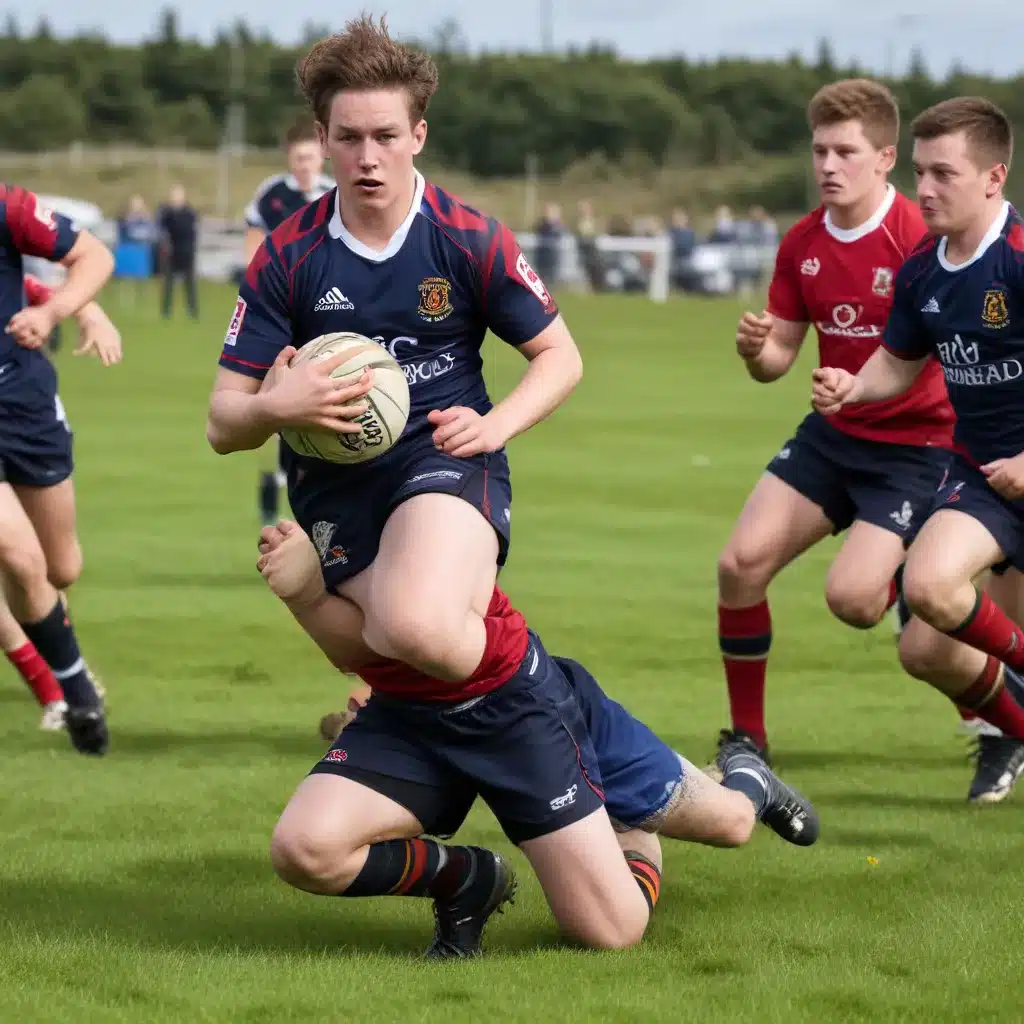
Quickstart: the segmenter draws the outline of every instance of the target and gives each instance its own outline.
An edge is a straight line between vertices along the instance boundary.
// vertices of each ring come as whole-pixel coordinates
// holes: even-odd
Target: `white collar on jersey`
[[[297,178],[292,173],[287,173],[282,177],[283,184],[292,191],[300,193],[305,196],[313,195],[318,197],[335,187],[335,182],[328,176],[324,174],[317,175],[314,179],[311,189],[307,191],[303,191]]]
[[[896,192],[894,185],[889,184],[882,202],[871,218],[856,227],[847,229],[841,228],[834,224],[831,217],[830,211],[826,209],[824,217],[824,225],[827,232],[840,243],[854,243],[879,228],[895,202]]]
[[[330,237],[342,241],[348,249],[357,255],[374,262],[384,262],[397,254],[403,245],[421,206],[425,187],[425,180],[419,172],[415,170],[415,191],[410,209],[405,219],[393,235],[384,250],[378,252],[368,247],[349,232],[342,222],[338,197],[335,195],[335,208],[328,227]]]
[[[943,270],[953,273],[966,268],[981,258],[987,250],[1000,236],[1005,226],[1010,210],[1010,201],[1004,201],[1000,212],[991,225],[971,257],[963,263],[956,264],[950,263],[946,256],[947,246],[947,236],[942,236],[938,244],[936,252],[937,260]]]

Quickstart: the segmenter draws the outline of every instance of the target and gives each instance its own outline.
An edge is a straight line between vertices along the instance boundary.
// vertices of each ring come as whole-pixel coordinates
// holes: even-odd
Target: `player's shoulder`
[[[333,192],[328,192],[289,216],[276,228],[271,232],[264,243],[272,255],[280,259],[286,268],[293,267],[326,235],[333,207]]]
[[[885,225],[901,245],[905,246],[908,254],[918,245],[927,234],[927,229],[918,202],[896,190],[893,201],[884,221]]]
[[[287,181],[288,175],[285,173],[277,173],[267,177],[260,182],[253,194],[253,203],[259,203],[271,195],[275,192],[281,191],[287,188]]]
[[[1014,206],[1009,205],[1006,220],[1001,234],[1004,244],[1014,255],[1019,260],[1024,260],[1024,219]]]
[[[30,206],[38,209],[38,197],[28,189],[19,185],[0,182],[0,218],[6,217],[7,213],[16,209],[20,210]],[[40,214],[47,212],[40,209]]]
[[[508,230],[500,221],[480,211],[446,190],[430,182],[425,182],[419,214],[445,237],[477,261],[485,259],[497,237]]]
[[[780,240],[778,250],[778,262],[782,264],[798,264],[807,259],[817,259],[820,267],[820,254],[816,257],[811,251],[817,242],[827,242],[828,234],[825,225],[825,207],[821,205],[803,216],[785,232]]]

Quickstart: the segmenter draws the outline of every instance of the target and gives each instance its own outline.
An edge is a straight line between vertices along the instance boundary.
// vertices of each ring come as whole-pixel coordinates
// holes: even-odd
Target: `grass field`
[[[267,592],[255,571],[255,456],[216,457],[203,440],[206,399],[234,294],[210,288],[201,325],[158,320],[155,297],[107,296],[126,336],[126,362],[111,371],[61,353],[62,393],[76,432],[81,530],[88,565],[71,598],[82,644],[109,687],[113,738],[110,756],[94,762],[71,753],[65,738],[36,731],[38,713],[11,672],[0,686],[4,832],[0,872],[0,1020],[6,1022],[216,1022],[600,1022],[1007,1021],[1022,1019],[1014,947],[1023,925],[1020,797],[983,812],[964,803],[970,772],[951,706],[898,671],[889,626],[859,634],[829,619],[820,593],[834,542],[823,545],[778,581],[772,595],[776,640],[769,684],[770,735],[781,772],[815,800],[824,820],[821,842],[811,851],[788,847],[766,831],[733,853],[667,843],[662,901],[644,945],[629,953],[593,954],[563,948],[523,858],[513,853],[524,880],[516,907],[492,923],[483,961],[430,968],[416,960],[433,926],[426,900],[322,900],[289,890],[274,877],[265,851],[272,824],[291,791],[322,751],[315,725],[347,689]],[[694,761],[704,762],[726,717],[715,634],[715,558],[749,486],[807,406],[809,352],[791,380],[767,389],[748,382],[731,352],[736,304],[677,300],[659,309],[640,299],[590,298],[563,304],[585,356],[585,381],[564,410],[510,448],[515,480],[515,533],[506,587],[554,652],[578,657],[622,700]],[[494,394],[504,393],[521,367],[514,354],[488,341]],[[488,811],[475,810],[465,837],[508,850]]]

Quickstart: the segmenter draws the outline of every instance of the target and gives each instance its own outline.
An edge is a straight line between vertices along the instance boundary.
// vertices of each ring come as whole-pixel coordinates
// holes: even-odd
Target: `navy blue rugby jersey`
[[[1007,202],[970,260],[955,266],[946,259],[946,239],[932,237],[921,244],[902,266],[896,277],[894,300],[882,343],[899,358],[914,360],[930,355],[940,363],[956,417],[955,446],[978,465],[1024,452],[1024,221]]]
[[[258,188],[245,212],[247,226],[271,233],[288,218],[310,203],[314,202],[335,187],[334,179],[326,175],[318,175],[309,191],[300,190],[298,180],[292,174],[282,173],[266,178]]]
[[[48,368],[51,364],[42,350],[27,350],[18,345],[4,330],[11,318],[27,305],[23,256],[33,256],[56,262],[64,258],[76,242],[78,234],[69,219],[43,206],[34,193],[16,186],[0,185],[0,365],[6,368],[13,363],[26,370],[35,365]],[[6,380],[13,379],[10,369]]]
[[[557,305],[527,261],[509,228],[473,209],[417,175],[417,187],[409,214],[384,251],[374,252],[348,233],[338,213],[336,189],[287,220],[266,239],[251,261],[236,304],[219,361],[224,367],[262,380],[282,347],[302,344],[330,332],[355,332],[378,342],[401,364],[410,385],[410,420],[397,445],[378,460],[344,468],[288,452],[308,470],[352,474],[372,471],[414,445],[431,445],[432,428],[425,417],[432,410],[465,405],[484,415],[491,407],[482,372],[481,346],[488,329],[513,347],[536,338],[558,315]]]

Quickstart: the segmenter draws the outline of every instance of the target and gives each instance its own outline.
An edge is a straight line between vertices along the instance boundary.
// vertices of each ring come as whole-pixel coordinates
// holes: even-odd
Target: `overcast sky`
[[[1017,0],[988,0],[980,5],[951,0],[857,0],[844,12],[842,3],[811,3],[806,0],[590,0],[516,0],[512,4],[470,0],[398,0],[300,5],[303,14],[296,18],[296,7],[276,0],[179,0],[176,6],[184,34],[210,39],[217,28],[242,17],[256,29],[265,29],[283,43],[299,40],[306,20],[336,28],[361,9],[387,14],[395,34],[427,37],[446,17],[457,19],[472,49],[540,49],[547,23],[556,48],[613,40],[618,52],[635,57],[681,53],[690,58],[711,58],[723,55],[782,57],[795,50],[812,57],[820,37],[828,36],[840,61],[854,59],[871,71],[902,70],[914,45],[922,47],[932,73],[944,74],[955,61],[972,70],[1010,77],[1024,72],[1024,4]],[[76,28],[99,28],[111,39],[131,42],[153,33],[161,1],[106,0],[90,5],[77,0],[30,0],[16,12],[23,27],[31,27],[44,10],[59,35],[73,34]]]

